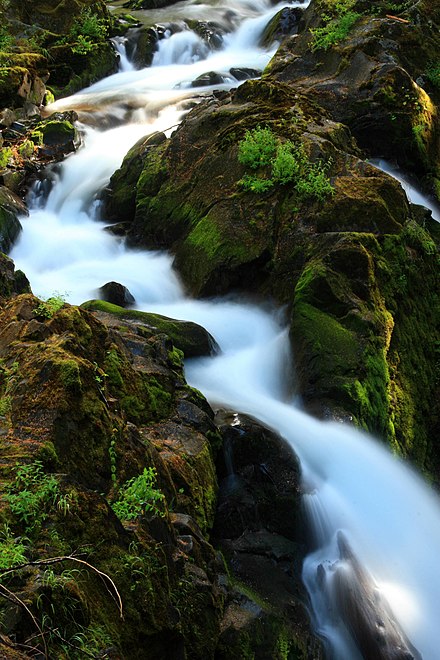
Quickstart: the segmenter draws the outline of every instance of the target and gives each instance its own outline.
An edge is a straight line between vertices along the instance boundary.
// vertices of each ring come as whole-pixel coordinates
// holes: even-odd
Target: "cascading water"
[[[187,89],[189,84],[206,71],[218,71],[227,77],[232,66],[263,68],[272,53],[258,47],[258,39],[266,23],[283,5],[272,7],[264,0],[251,4],[236,1],[227,6],[211,8],[216,16],[223,11],[225,23],[239,28],[224,37],[224,49],[213,53],[199,47],[198,37],[188,29],[172,42],[172,36],[161,44],[154,66],[138,71],[126,69],[52,106],[53,111],[76,107],[80,111],[84,146],[61,165],[47,200],[34,198],[29,218],[23,219],[23,233],[11,256],[28,276],[35,294],[44,297],[59,291],[75,304],[96,296],[96,290],[110,279],[125,284],[136,298],[136,307],[198,322],[215,336],[223,352],[214,358],[197,360],[187,365],[188,382],[201,389],[211,401],[254,416],[286,438],[301,459],[305,493],[304,500],[313,532],[314,546],[304,565],[304,580],[310,594],[316,628],[328,644],[329,656],[342,660],[354,660],[361,656],[336,612],[332,596],[332,575],[342,559],[338,535],[341,530],[358,560],[375,581],[377,591],[385,595],[404,632],[426,660],[437,659],[440,637],[436,616],[440,609],[440,571],[436,568],[440,549],[440,503],[419,478],[372,439],[342,425],[318,422],[288,402],[286,365],[289,361],[288,337],[279,312],[229,300],[195,301],[185,297],[168,255],[127,249],[122,241],[103,231],[102,224],[96,222],[96,193],[104,186],[131,145],[141,137],[156,130],[171,131],[185,111],[179,104],[183,98],[209,92],[209,87]],[[174,11],[187,16],[198,10],[208,13],[210,7],[180,3]],[[123,125],[101,132],[92,127],[109,116]],[[325,593],[321,590],[323,582],[330,586]]]
[[[404,172],[396,165],[384,159],[370,159],[371,164],[397,179],[401,184],[407,195],[410,202],[424,206],[431,211],[433,219],[440,223],[440,205],[433,199],[422,193],[414,178]]]

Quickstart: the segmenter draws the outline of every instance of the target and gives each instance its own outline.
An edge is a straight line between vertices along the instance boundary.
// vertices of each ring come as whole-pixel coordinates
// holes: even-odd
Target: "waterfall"
[[[170,133],[183,116],[182,99],[210,91],[213,87],[189,88],[190,83],[205,72],[215,71],[227,77],[230,67],[264,68],[274,51],[260,48],[258,43],[266,22],[284,5],[271,6],[267,0],[252,3],[236,0],[228,0],[221,6],[212,6],[213,17],[222,14],[224,22],[231,22],[238,28],[224,38],[224,50],[213,52],[189,29],[163,39],[152,67],[136,71],[122,63],[121,71],[70,97],[52,104],[53,111],[75,108],[80,114],[84,145],[60,165],[47,198],[32,197],[29,217],[22,220],[23,232],[10,257],[28,275],[34,292],[43,298],[59,292],[75,305],[96,296],[97,289],[112,279],[128,287],[141,309],[198,322],[214,335],[222,350],[218,356],[190,361],[186,367],[188,382],[203,391],[213,405],[219,404],[252,415],[281,434],[299,456],[303,472],[304,504],[310,522],[313,547],[304,564],[304,581],[311,597],[315,627],[327,642],[329,656],[341,660],[356,660],[360,655],[332,602],[333,576],[337,567],[345,568],[341,548],[341,533],[373,582],[374,588],[388,601],[404,632],[426,660],[436,660],[440,639],[436,617],[440,609],[440,572],[436,566],[440,552],[440,501],[413,471],[406,467],[374,439],[342,424],[318,422],[293,405],[287,384],[286,365],[290,363],[288,335],[280,311],[235,300],[196,301],[187,297],[172,267],[169,254],[128,249],[121,240],[105,232],[102,224],[96,222],[97,195],[132,145],[141,137],[158,129]],[[187,17],[203,10],[190,3],[180,3],[173,11]],[[108,115],[117,126],[105,131],[95,127]]]

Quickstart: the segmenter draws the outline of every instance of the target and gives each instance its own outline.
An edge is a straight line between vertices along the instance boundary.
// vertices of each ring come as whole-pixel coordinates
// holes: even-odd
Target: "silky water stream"
[[[304,501],[315,546],[304,562],[303,578],[310,595],[313,624],[326,643],[329,658],[355,660],[362,657],[339,616],[331,585],[335,568],[345,564],[337,538],[341,530],[360,563],[372,578],[377,593],[385,596],[403,631],[426,660],[435,660],[439,657],[440,633],[437,618],[440,608],[440,502],[423,481],[375,440],[341,424],[319,422],[298,409],[288,397],[286,365],[290,362],[288,336],[279,311],[228,299],[198,301],[187,298],[167,254],[127,249],[123,242],[103,230],[96,195],[104,187],[132,144],[144,135],[161,129],[169,134],[187,111],[183,100],[210,92],[210,88],[191,88],[191,82],[208,70],[222,73],[224,89],[238,84],[230,74],[230,67],[264,68],[273,51],[258,48],[258,39],[268,20],[284,5],[271,6],[267,0],[250,3],[231,0],[220,5],[181,3],[169,9],[178,17],[213,17],[235,27],[224,37],[223,50],[212,52],[189,28],[162,40],[151,67],[136,71],[123,57],[121,71],[69,98],[56,102],[51,110],[78,109],[84,146],[54,170],[49,196],[37,186],[30,197],[31,216],[22,220],[23,232],[11,255],[17,266],[27,274],[35,294],[44,298],[58,292],[74,305],[97,296],[97,289],[111,279],[126,285],[136,299],[136,308],[198,322],[214,335],[222,349],[218,357],[195,360],[186,366],[188,382],[202,390],[212,403],[250,414],[280,433],[291,445],[301,460],[305,495]],[[124,55],[120,40],[115,46]]]

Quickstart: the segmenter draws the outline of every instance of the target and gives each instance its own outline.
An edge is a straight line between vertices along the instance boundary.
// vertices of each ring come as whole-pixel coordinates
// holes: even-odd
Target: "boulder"
[[[300,494],[299,464],[292,451],[279,436],[245,415],[220,410],[215,417],[223,437],[223,454],[218,457],[219,497],[213,533],[214,539],[226,557],[232,574],[237,581],[234,593],[229,594],[220,641],[220,658],[235,657],[236,647],[246,648],[250,656],[258,658],[276,657],[276,649],[281,636],[297,657],[305,660],[312,648],[314,658],[324,657],[319,642],[312,637],[303,604],[307,599],[303,586],[298,578],[304,552]],[[266,633],[261,637],[260,630]]]
[[[338,534],[338,543],[341,559],[333,563],[327,573],[322,563],[318,568],[321,586],[332,610],[336,609],[365,660],[421,660],[422,656],[413,646],[399,626],[386,600],[370,575],[360,564],[342,533]]]
[[[436,94],[428,85],[420,86],[416,80],[422,82],[421,74],[427,71],[440,46],[437,27],[430,17],[431,10],[427,3],[417,3],[410,9],[399,14],[401,21],[387,15],[383,8],[377,8],[377,14],[371,6],[357,1],[351,11],[355,20],[345,37],[322,46],[315,36],[338,19],[337,9],[329,14],[319,10],[319,4],[311,2],[305,13],[298,35],[284,41],[265,73],[273,79],[285,82],[306,93],[330,113],[333,119],[348,125],[361,146],[372,156],[392,157],[406,167],[424,173],[430,172],[434,174],[437,167],[440,139],[439,116],[435,109]],[[432,90],[435,97],[428,95]]]
[[[102,300],[111,303],[120,307],[126,307],[131,306],[135,303],[135,299],[128,289],[123,285],[113,281],[107,283],[98,289]]]
[[[44,655],[61,657],[65,640],[84,640],[84,648],[115,657],[137,658],[141,647],[145,659],[188,657],[199,659],[213,657],[219,634],[223,595],[218,582],[225,572],[206,536],[213,521],[217,487],[211,439],[217,435],[210,408],[201,395],[185,385],[181,356],[160,333],[134,337],[126,330],[108,329],[89,312],[63,303],[54,308],[28,294],[3,301],[0,311],[0,354],[3,369],[0,390],[2,446],[0,450],[1,516],[7,527],[7,543],[14,547],[14,557],[35,562],[26,572],[16,571],[8,587],[26,602],[26,611],[3,600],[0,605],[5,635],[13,639],[11,657],[15,643],[23,645],[36,628],[32,646]],[[145,473],[151,477],[133,515],[118,504],[128,486]],[[36,622],[38,614],[44,617],[46,631],[58,631],[41,640]],[[26,479],[27,504],[22,516],[22,478]],[[19,541],[26,531],[26,547]],[[185,411],[190,404],[193,408],[192,415]]]
[[[218,351],[218,346],[214,338],[201,326],[192,322],[173,319],[157,314],[135,310],[128,310],[108,302],[97,300],[84,302],[81,307],[90,311],[102,321],[109,325],[116,326],[129,326],[135,333],[145,337],[162,333],[168,336],[172,341],[175,347],[181,351],[185,357],[194,357],[213,354]]]

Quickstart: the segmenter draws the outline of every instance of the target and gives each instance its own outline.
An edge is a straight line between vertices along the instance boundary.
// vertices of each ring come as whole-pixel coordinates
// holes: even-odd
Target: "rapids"
[[[97,196],[132,145],[141,137],[158,129],[170,133],[189,108],[183,101],[208,93],[213,89],[189,87],[200,74],[214,70],[224,75],[223,89],[238,84],[228,72],[232,65],[262,69],[274,52],[257,46],[266,22],[284,5],[273,6],[266,0],[253,3],[231,0],[221,4],[181,2],[167,10],[175,17],[220,18],[233,29],[225,36],[222,50],[211,52],[189,28],[162,40],[151,67],[135,71],[124,56],[123,39],[114,44],[121,54],[121,71],[51,106],[52,111],[74,108],[79,112],[83,146],[52,172],[52,186],[49,195],[36,186],[30,199],[31,216],[22,219],[23,232],[11,255],[17,266],[27,274],[35,294],[43,298],[58,293],[75,305],[97,296],[98,288],[111,279],[126,285],[136,299],[136,308],[199,322],[214,335],[222,350],[219,356],[191,361],[186,366],[188,382],[202,390],[213,405],[226,406],[254,416],[286,438],[301,459],[305,503],[313,538],[312,551],[305,560],[303,578],[311,598],[312,620],[327,646],[328,656],[340,660],[355,660],[361,656],[339,618],[330,592],[324,595],[320,588],[317,569],[320,564],[329,576],[339,558],[336,536],[341,529],[356,555],[390,605],[406,635],[426,660],[436,660],[440,646],[440,634],[437,617],[440,607],[440,502],[419,477],[372,438],[342,424],[318,422],[296,406],[289,387],[291,376],[286,366],[291,363],[288,338],[280,310],[232,299],[197,301],[186,296],[168,254],[127,249],[123,242],[103,230]],[[163,20],[166,10],[154,12]]]

